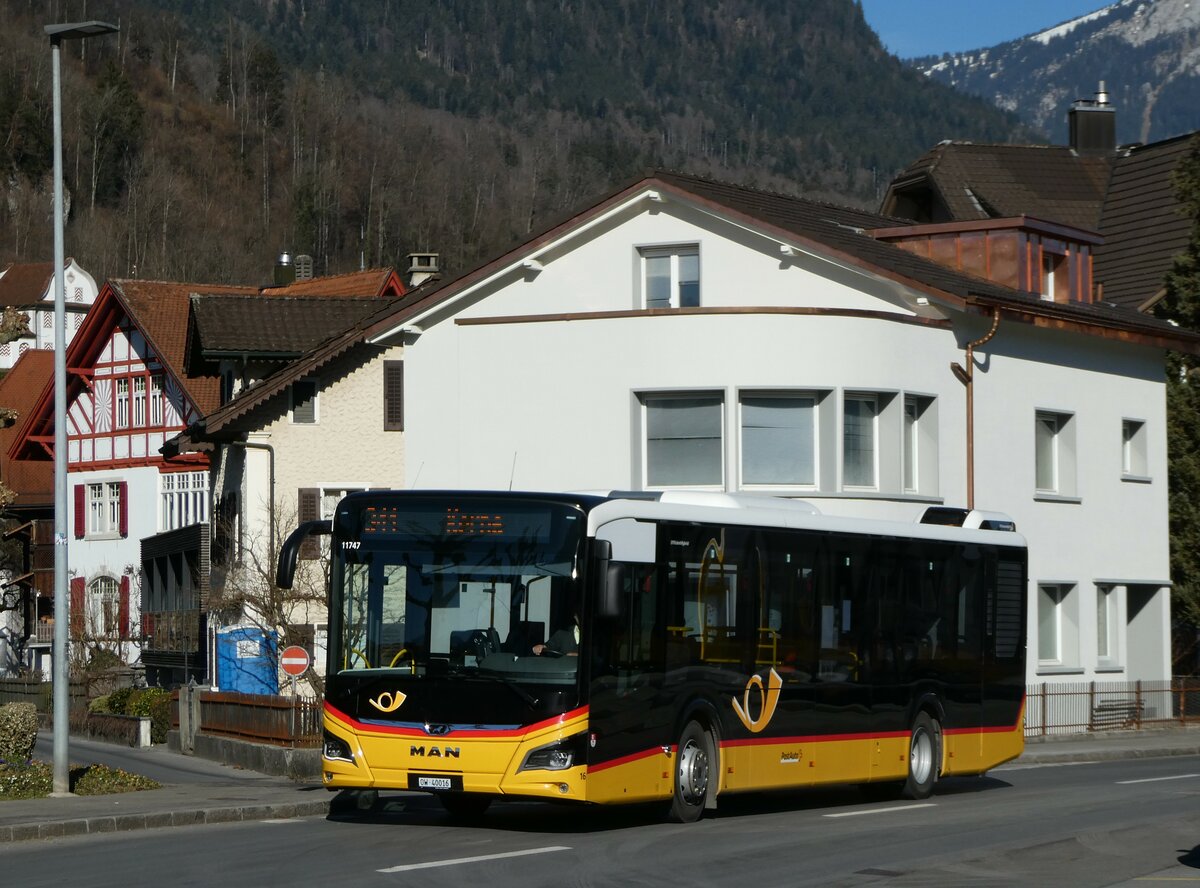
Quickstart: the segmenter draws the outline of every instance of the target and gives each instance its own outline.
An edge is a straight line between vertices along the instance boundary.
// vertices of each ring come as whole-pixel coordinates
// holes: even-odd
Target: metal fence
[[[1200,723],[1200,677],[1180,676],[1167,681],[1085,682],[1063,682],[1032,684],[1026,688],[1025,733],[1027,737],[1109,730],[1135,730],[1147,726]]]
[[[288,747],[315,747],[320,745],[322,729],[322,708],[320,700],[311,698],[201,691],[199,729],[201,733],[235,738],[249,741]],[[175,691],[173,723],[179,726],[178,707],[179,692]]]

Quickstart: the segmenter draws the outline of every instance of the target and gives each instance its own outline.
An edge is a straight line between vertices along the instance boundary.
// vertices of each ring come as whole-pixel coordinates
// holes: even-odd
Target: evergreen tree
[[[1175,664],[1189,672],[1196,659],[1200,625],[1200,356],[1171,352],[1167,359],[1167,431],[1169,478],[1169,510],[1175,653]],[[1165,296],[1155,309],[1158,316],[1192,330],[1200,330],[1200,137],[1193,137],[1193,146],[1176,170],[1175,183],[1181,211],[1193,222],[1189,245],[1177,256],[1165,280]]]

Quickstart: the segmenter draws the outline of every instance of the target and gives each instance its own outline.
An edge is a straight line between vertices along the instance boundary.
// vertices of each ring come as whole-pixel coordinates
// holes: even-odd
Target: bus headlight
[[[354,757],[349,745],[342,739],[325,730],[323,734],[323,745],[322,754],[325,759],[338,760],[354,763]]]
[[[565,770],[582,763],[584,759],[585,734],[577,734],[534,749],[527,754],[518,771],[540,770],[557,771]]]

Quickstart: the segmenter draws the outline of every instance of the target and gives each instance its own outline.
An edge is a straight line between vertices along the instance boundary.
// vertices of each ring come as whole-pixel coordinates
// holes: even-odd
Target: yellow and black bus
[[[694,821],[728,793],[850,782],[924,799],[941,775],[979,774],[1020,754],[1023,744],[1027,557],[1024,541],[1003,515],[937,507],[913,524],[826,516],[805,502],[771,497],[682,491],[593,494],[489,492],[367,491],[346,496],[330,521],[305,523],[292,534],[280,555],[279,584],[290,587],[300,545],[310,534],[332,534],[322,770],[328,789],[429,791],[454,815],[478,815],[497,797],[541,798],[603,804],[662,801],[675,821]]]

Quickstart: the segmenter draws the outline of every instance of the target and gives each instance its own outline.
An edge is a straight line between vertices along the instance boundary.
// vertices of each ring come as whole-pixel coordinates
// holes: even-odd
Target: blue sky
[[[1104,0],[861,0],[865,18],[891,53],[903,58],[986,47],[1035,32],[1110,5]]]

